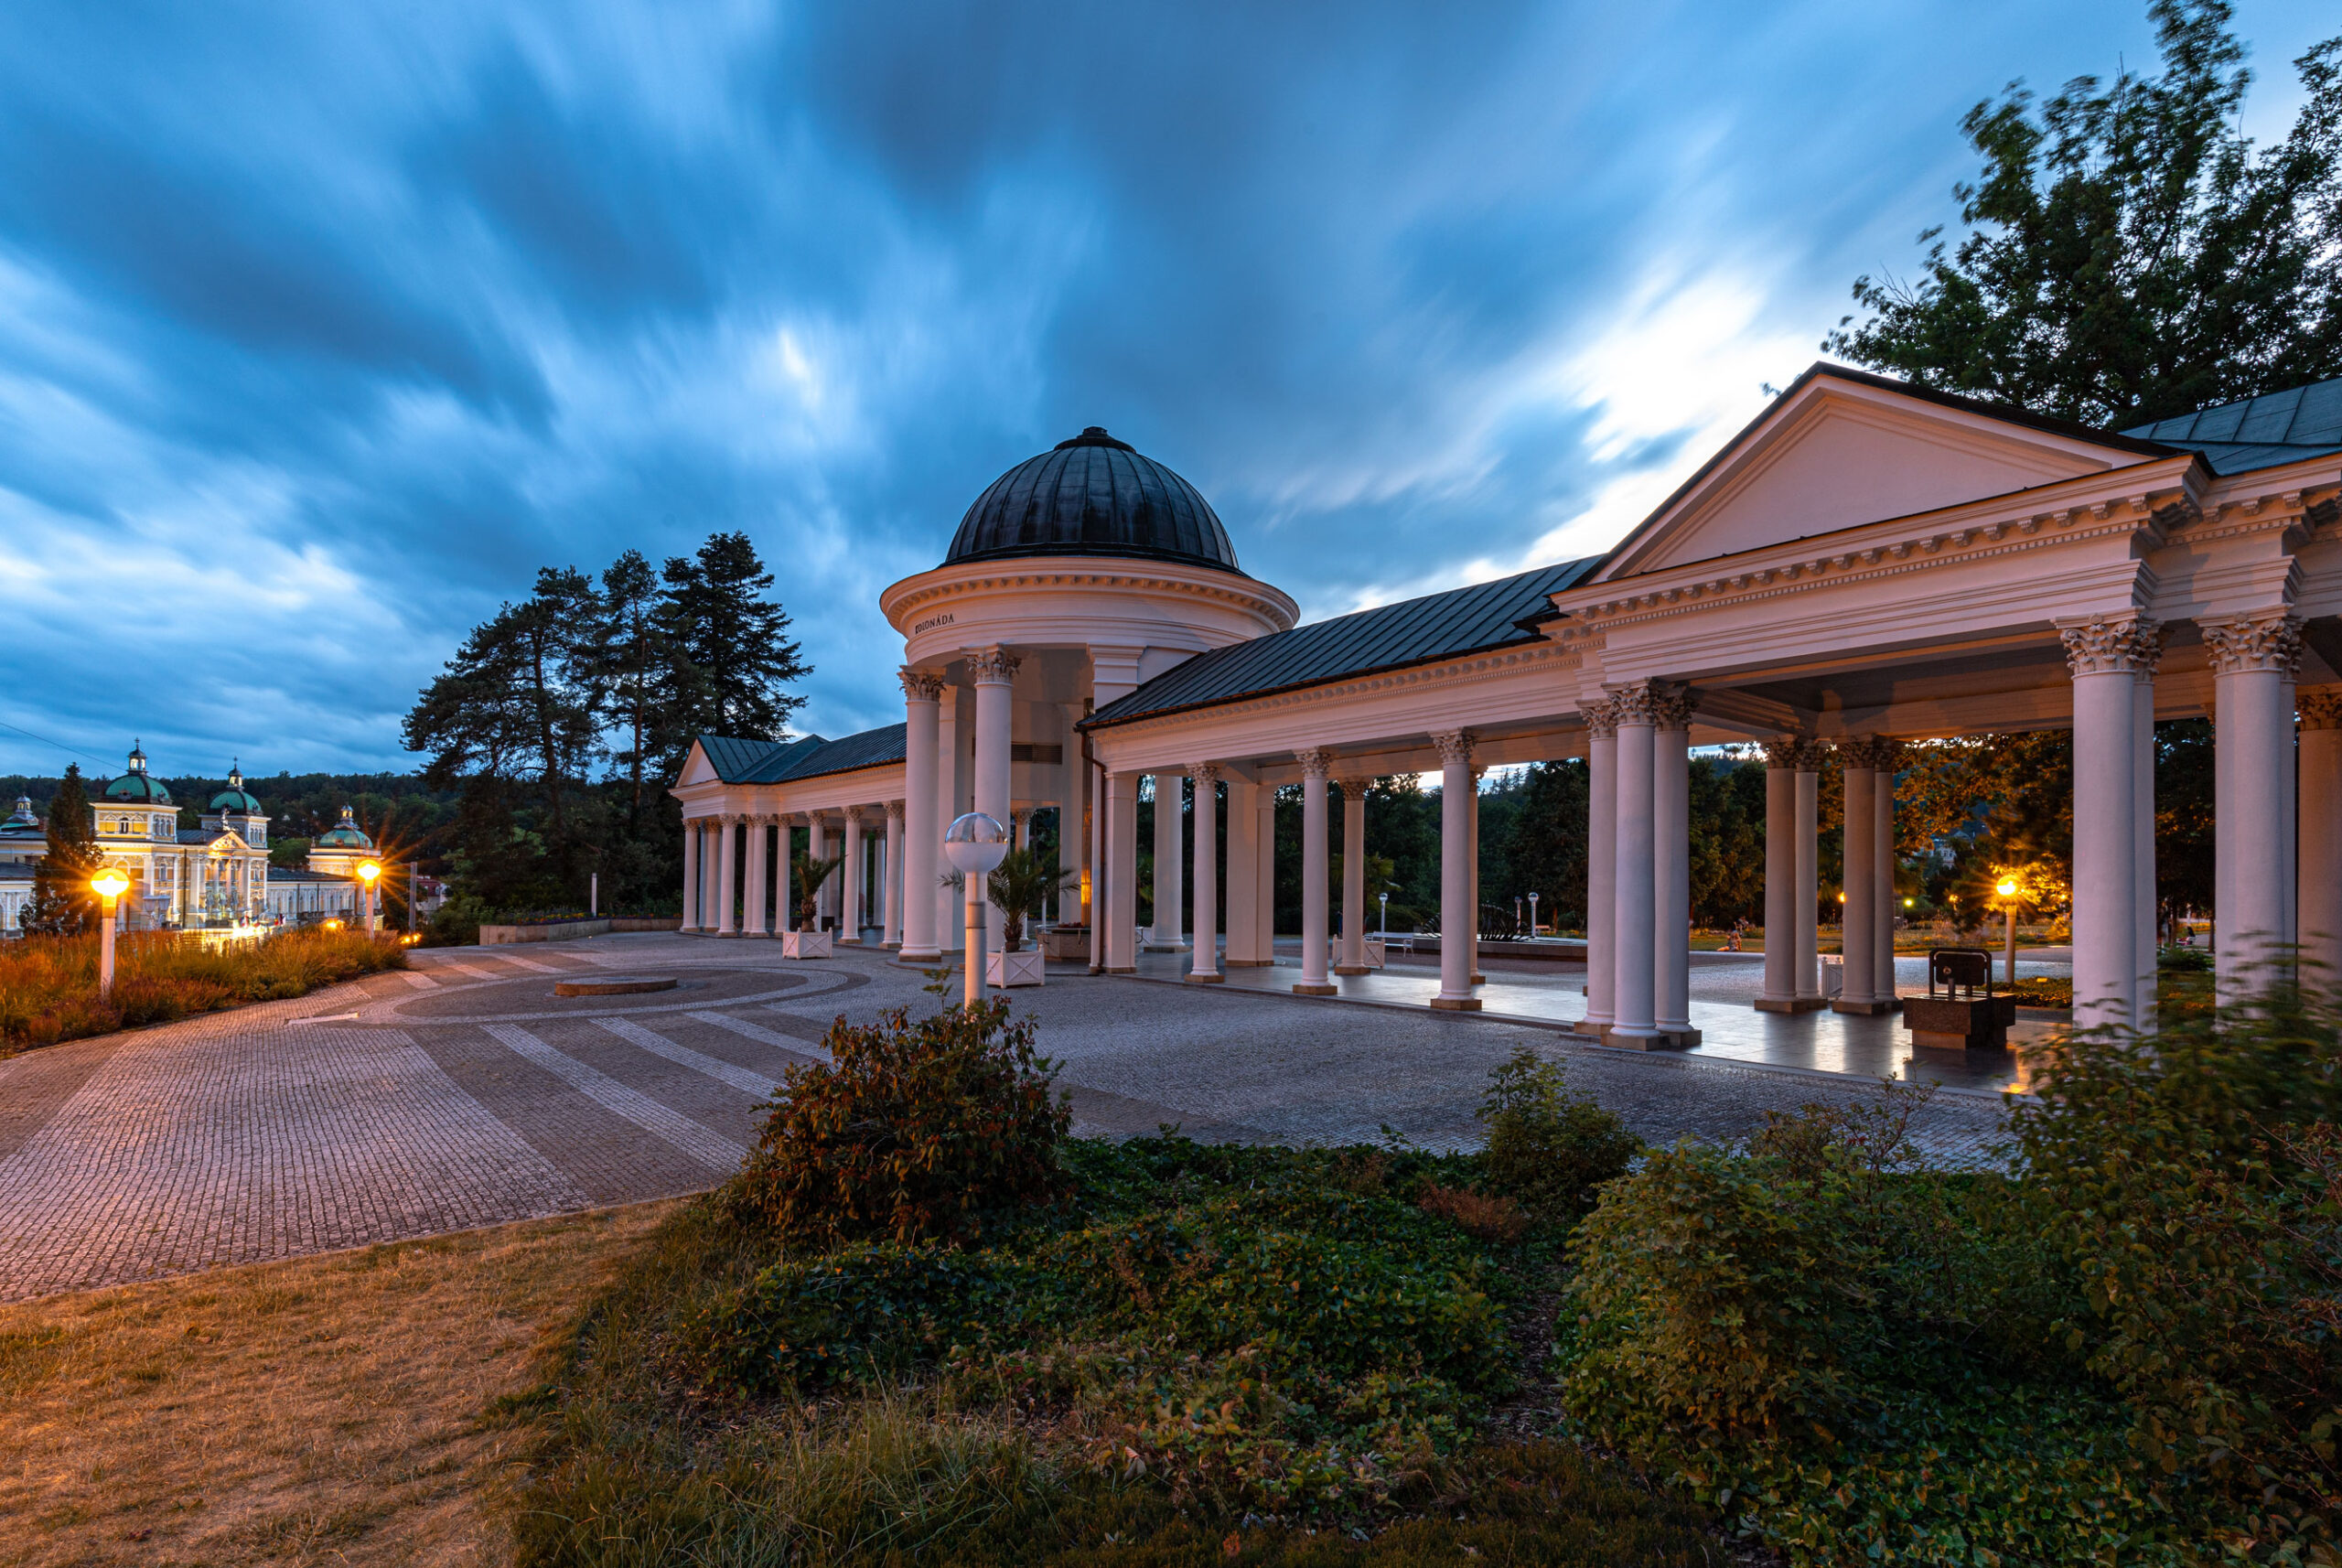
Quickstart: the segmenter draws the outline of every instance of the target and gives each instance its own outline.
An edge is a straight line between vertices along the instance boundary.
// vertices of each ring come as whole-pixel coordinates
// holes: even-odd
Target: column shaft
[[[748,840],[746,915],[743,928],[745,935],[761,937],[767,933],[767,913],[769,898],[768,847],[769,837],[766,818],[753,815],[747,822]]]
[[[1344,807],[1341,934],[1341,951],[1336,972],[1345,974],[1366,973],[1366,779],[1349,778],[1340,780]]]
[[[1689,885],[1689,723],[1692,706],[1686,693],[1661,696],[1653,743],[1654,843],[1654,976],[1656,1026],[1678,1045],[1694,1044],[1689,1018],[1689,961],[1691,920]]]
[[[1615,704],[1606,699],[1585,705],[1585,715],[1589,727],[1589,791],[1588,873],[1586,902],[1586,1010],[1580,1030],[1597,1036],[1605,1033],[1615,1019],[1616,775]]]
[[[2136,841],[2133,816],[2134,683],[2128,667],[2084,673],[2074,676],[2073,988],[2077,1027],[2132,1024],[2136,1015],[2135,906]]]
[[[1328,905],[1326,788],[1330,757],[1324,751],[1305,751],[1299,755],[1304,770],[1302,871],[1303,914],[1302,928],[1302,979],[1294,989],[1300,994],[1332,994],[1336,989],[1327,980]],[[1443,951],[1451,944],[1443,934]]]
[[[845,858],[840,871],[842,906],[839,942],[857,944],[861,942],[861,929],[864,923],[864,832],[860,807],[849,807],[845,812],[843,854]]]
[[[694,932],[701,929],[700,900],[700,877],[701,843],[704,835],[700,818],[686,819],[683,847],[682,930]]]
[[[939,960],[936,889],[940,836],[938,829],[939,725],[942,681],[932,673],[906,668],[901,672],[907,715],[904,819],[902,947],[898,955],[903,961],[932,964]]]
[[[1760,1011],[1793,1012],[1798,1008],[1796,921],[1797,897],[1797,758],[1802,743],[1790,736],[1767,743],[1765,880],[1764,988],[1756,1004]]]
[[[1471,764],[1473,739],[1468,731],[1434,734],[1443,761],[1440,942],[1440,989],[1431,1004],[1435,1009],[1477,1011],[1483,1004],[1470,991],[1471,946],[1468,933],[1476,924],[1476,911],[1472,908],[1470,799],[1474,789]],[[1322,929],[1317,939],[1319,951],[1323,947]],[[1322,867],[1317,886],[1322,890]],[[1305,922],[1305,944],[1309,940]]]
[[[2132,954],[2137,970],[2133,988],[2143,1028],[2153,1016],[2156,994],[2156,964],[2160,943],[2160,914],[2156,849],[2154,696],[2153,668],[2134,671],[2133,727],[2133,761],[2132,796],[2134,839],[2133,899],[2135,916]]]
[[[1198,983],[1216,983],[1223,979],[1218,962],[1217,908],[1219,878],[1217,818],[1217,785],[1219,770],[1212,764],[1201,762],[1189,770],[1194,781],[1193,882],[1195,894],[1193,960],[1187,980]]]
[[[1224,962],[1228,968],[1261,966],[1266,960],[1256,862],[1261,852],[1259,785],[1230,774],[1225,783],[1227,800],[1227,950]]]
[[[907,802],[897,800],[888,802],[885,859],[886,892],[886,945],[899,951],[907,943],[905,922],[905,828],[908,816]]]
[[[1477,922],[1481,908],[1480,886],[1479,782],[1485,769],[1476,767],[1471,773],[1467,800],[1467,865],[1469,875],[1467,904],[1470,918],[1467,938],[1468,982],[1476,986],[1486,982],[1479,964],[1479,936]]]
[[[1833,1007],[1841,1013],[1867,1014],[1885,1010],[1876,1004],[1874,991],[1876,972],[1875,904],[1878,893],[1875,868],[1875,772],[1855,747],[1841,748],[1843,756],[1842,956],[1842,990]]]
[[[1105,791],[1105,823],[1107,881],[1104,921],[1106,968],[1111,972],[1135,973],[1137,864],[1136,859],[1137,776],[1130,773],[1108,774]]]
[[[1817,921],[1819,898],[1818,861],[1819,748],[1810,744],[1802,748],[1796,778],[1796,854],[1797,903],[1793,930],[1797,960],[1796,981],[1799,1001],[1810,1007],[1821,1006]]]
[[[1151,950],[1177,950],[1184,946],[1184,929],[1182,862],[1184,839],[1182,776],[1160,771],[1154,775],[1154,842],[1153,918],[1148,937]]]
[[[1624,1045],[1657,1040],[1654,961],[1656,923],[1655,867],[1654,721],[1648,691],[1635,690],[1620,693],[1617,745],[1616,909],[1614,1003],[1616,1016],[1607,1038]]]
[[[1895,957],[1894,924],[1899,906],[1896,879],[1895,783],[1899,744],[1884,740],[1875,743],[1878,768],[1875,776],[1874,849],[1875,886],[1874,913],[1874,996],[1889,1012],[1898,1008]]]
[[[2297,842],[2298,928],[2305,983],[2330,994],[2342,990],[2342,685],[2296,693],[2299,719],[2299,823]]]
[[[722,817],[719,839],[719,900],[717,934],[727,936],[736,933],[737,819],[729,815]]]

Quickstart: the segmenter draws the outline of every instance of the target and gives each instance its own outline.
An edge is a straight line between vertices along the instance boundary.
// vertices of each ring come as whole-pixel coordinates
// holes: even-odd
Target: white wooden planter
[[[790,931],[782,934],[783,956],[787,959],[823,959],[833,957],[833,934],[826,931]]]
[[[1004,988],[1044,984],[1046,955],[1038,950],[1028,949],[1014,953],[994,952],[987,956],[987,982],[993,986]]]

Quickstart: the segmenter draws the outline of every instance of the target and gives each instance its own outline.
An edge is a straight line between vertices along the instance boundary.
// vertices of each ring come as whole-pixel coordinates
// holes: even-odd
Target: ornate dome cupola
[[[232,760],[227,788],[213,797],[204,819],[204,826],[212,830],[233,829],[253,848],[265,847],[267,817],[263,804],[246,790],[239,764]]]
[[[1183,478],[1095,425],[1004,472],[979,496],[964,515],[945,558],[945,564],[1028,556],[1108,556],[1173,561],[1237,572],[1241,569],[1226,530],[1205,498]]]
[[[40,858],[46,853],[46,832],[44,825],[35,813],[28,797],[21,796],[16,799],[14,813],[0,822],[0,863]]]
[[[353,809],[345,804],[340,810],[340,817],[336,826],[320,835],[315,842],[317,846],[370,850],[374,847],[372,839],[355,822]]]
[[[107,801],[167,806],[171,804],[171,798],[163,785],[148,774],[146,756],[134,740],[134,746],[128,757],[125,773],[111,781],[104,789],[102,799]]]

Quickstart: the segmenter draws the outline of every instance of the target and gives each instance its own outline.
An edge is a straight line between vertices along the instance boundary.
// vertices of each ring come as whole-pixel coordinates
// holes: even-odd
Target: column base
[[[1185,977],[1186,983],[1212,984],[1224,983],[1225,976],[1218,972],[1191,972]]]
[[[1575,1021],[1571,1026],[1571,1032],[1588,1037],[1599,1039],[1606,1035],[1613,1026],[1609,1020],[1596,1020],[1588,1018]]]
[[[1258,968],[1273,967],[1273,961],[1262,960],[1223,959],[1223,968]]]
[[[861,939],[857,936],[841,934],[835,940],[835,946],[853,945],[858,946],[864,945]]]
[[[1106,966],[1101,972],[1112,974],[1134,974],[1138,972],[1134,966]]]
[[[1613,1028],[1605,1038],[1606,1044],[1616,1048],[1649,1051],[1671,1050],[1688,1050],[1698,1046],[1702,1039],[1702,1032],[1694,1028],[1661,1026],[1648,1032],[1625,1033]]]
[[[933,965],[943,957],[940,949],[916,949],[906,946],[897,952],[896,961],[906,966],[921,964]]]
[[[1189,950],[1189,944],[1183,942],[1159,943],[1151,940],[1142,944],[1141,951],[1149,952],[1182,952]]]
[[[1295,983],[1291,988],[1294,994],[1311,996],[1338,994],[1338,987],[1330,983]]]
[[[736,939],[743,933],[734,930],[720,929],[714,933],[717,937],[725,939]]]
[[[1455,1011],[1475,1011],[1483,1009],[1482,1000],[1476,997],[1457,997],[1435,996],[1428,1004],[1434,1010]]]
[[[1487,976],[1483,973],[1475,972],[1469,977],[1469,983],[1476,985],[1487,983]]]
[[[1333,972],[1337,975],[1358,975],[1374,972],[1373,966],[1363,964],[1353,964],[1343,963],[1333,966]]]
[[[1852,1015],[1885,1015],[1894,1010],[1889,1003],[1875,1001],[1857,1001],[1850,1002],[1842,999],[1831,1002],[1829,1010],[1835,1013]]]
[[[1826,1004],[1822,998],[1788,998],[1760,997],[1754,1002],[1755,1010],[1784,1014],[1797,1014],[1820,1010]]]
[[[890,951],[898,950],[902,945],[899,941],[889,940],[881,944],[884,949]]]

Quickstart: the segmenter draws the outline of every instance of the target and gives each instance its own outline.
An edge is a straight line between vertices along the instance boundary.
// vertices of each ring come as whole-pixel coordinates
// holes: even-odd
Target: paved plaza
[[[760,1122],[760,1106],[789,1066],[821,1059],[820,1039],[833,1017],[867,1021],[887,1006],[934,1007],[919,976],[868,951],[803,964],[782,960],[777,944],[650,934],[544,946],[416,952],[415,966],[285,1002],[29,1052],[0,1064],[0,1299],[16,1299],[705,1189],[736,1168]],[[1015,993],[1072,1097],[1077,1133],[1117,1136],[1176,1124],[1198,1138],[1298,1144],[1379,1140],[1385,1125],[1428,1147],[1465,1146],[1488,1071],[1523,1044],[1565,1064],[1569,1079],[1654,1141],[1742,1137],[1770,1110],[1878,1094],[1865,1079],[1711,1052],[1649,1056],[1591,1047],[1541,1022],[1120,978],[1053,969],[1047,987]],[[1997,1094],[1956,1086],[1939,1092],[1916,1122],[1921,1145],[1947,1164],[1986,1160],[2002,1122]],[[679,989],[644,995],[556,997],[562,975],[636,972],[675,974]],[[1563,997],[1566,977],[1503,983]],[[1810,1035],[1881,1021],[1804,1018]]]

